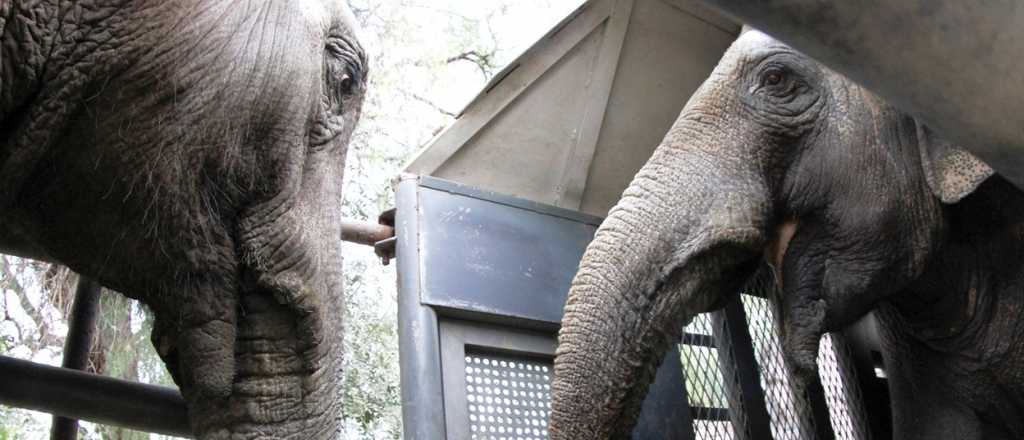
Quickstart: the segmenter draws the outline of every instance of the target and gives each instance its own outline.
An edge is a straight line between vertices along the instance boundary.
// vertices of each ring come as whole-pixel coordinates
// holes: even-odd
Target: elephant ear
[[[918,125],[917,132],[920,148],[921,161],[926,180],[933,193],[945,203],[950,204],[957,203],[972,192],[989,177],[994,174],[993,169],[963,148],[952,144],[936,135],[926,127]]]

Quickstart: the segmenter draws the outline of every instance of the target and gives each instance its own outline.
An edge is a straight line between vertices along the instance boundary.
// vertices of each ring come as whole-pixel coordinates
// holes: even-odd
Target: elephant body
[[[8,0],[0,3],[0,247],[5,252],[58,262],[145,303],[155,314],[153,342],[186,399],[193,429],[198,438],[332,438],[340,430],[342,333],[340,247],[341,226],[340,211],[345,151],[363,101],[367,59],[354,34],[355,21],[341,1],[111,0]]]
[[[897,431],[895,438],[926,439],[1024,439],[1024,307],[1024,194],[1002,179],[992,178],[968,197],[947,209],[950,230],[943,248],[919,278],[878,305],[876,310]]]
[[[629,438],[645,393],[669,344],[679,341],[683,325],[696,314],[724,307],[763,266],[774,274],[784,354],[799,383],[815,374],[821,335],[844,328],[874,309],[879,320],[893,405],[894,439],[1024,439],[1024,297],[1024,194],[965,150],[944,140],[923,124],[864,89],[792,49],[756,31],[747,31],[732,45],[710,77],[688,102],[678,120],[606,218],[584,255],[566,304],[555,364],[550,431],[553,439]]]

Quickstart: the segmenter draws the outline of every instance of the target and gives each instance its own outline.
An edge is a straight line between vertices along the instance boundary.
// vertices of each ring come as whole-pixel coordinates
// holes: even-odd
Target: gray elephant
[[[342,344],[340,210],[346,147],[364,99],[367,59],[353,32],[354,20],[341,0],[232,2],[223,0],[53,1],[6,0],[0,3],[0,243],[4,252],[59,262],[145,303],[157,316],[152,340],[187,400],[192,428],[198,438],[333,438],[340,429]]]
[[[878,315],[890,386],[896,439],[1024,439],[1024,217],[1024,194],[967,152],[935,136],[927,127],[837,74],[757,31],[748,31],[737,40],[708,79],[689,101],[678,120],[600,227],[582,259],[567,302],[555,362],[550,431],[552,439],[628,438],[647,388],[669,345],[680,340],[682,326],[696,314],[726,305],[766,261],[772,266],[778,286],[784,351],[799,378],[816,374],[816,355],[822,334],[841,329],[874,309]]]

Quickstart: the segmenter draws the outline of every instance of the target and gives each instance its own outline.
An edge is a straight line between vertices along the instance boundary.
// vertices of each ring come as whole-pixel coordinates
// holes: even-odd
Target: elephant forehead
[[[750,30],[743,33],[733,44],[727,53],[727,57],[731,57],[742,64],[746,62],[755,62],[770,54],[784,52],[798,54],[797,52],[785,44],[760,31],[754,30]]]
[[[737,40],[734,47],[740,50],[751,51],[756,51],[768,49],[788,49],[787,45],[760,31],[756,30],[751,30],[743,33]]]
[[[332,30],[341,31],[349,36],[357,36],[358,22],[344,0],[292,0],[291,4],[307,22],[327,32]]]
[[[291,3],[292,7],[297,11],[304,20],[312,25],[316,26],[320,29],[328,29],[331,21],[331,15],[324,0],[293,0]]]

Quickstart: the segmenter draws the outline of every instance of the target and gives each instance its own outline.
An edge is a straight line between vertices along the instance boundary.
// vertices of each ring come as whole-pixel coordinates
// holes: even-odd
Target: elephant
[[[766,272],[774,290],[784,356],[799,383],[807,384],[817,372],[817,357],[821,335],[845,328],[873,310],[877,319],[891,397],[894,439],[1024,439],[1024,210],[1024,194],[978,158],[870,92],[793,49],[756,30],[744,30],[687,103],[673,126],[609,213],[583,255],[566,302],[556,350],[549,431],[552,439],[629,438],[646,391],[671,344],[679,342],[683,326],[697,314],[725,307],[750,282]]]
[[[366,94],[368,58],[357,37],[356,20],[342,0],[267,1],[185,0],[51,0],[9,0],[0,2],[0,233],[0,251],[59,263],[145,304],[156,316],[151,340],[186,400],[191,428],[199,439],[252,438],[335,438],[340,431],[342,398],[341,225],[342,182],[347,147]]]

